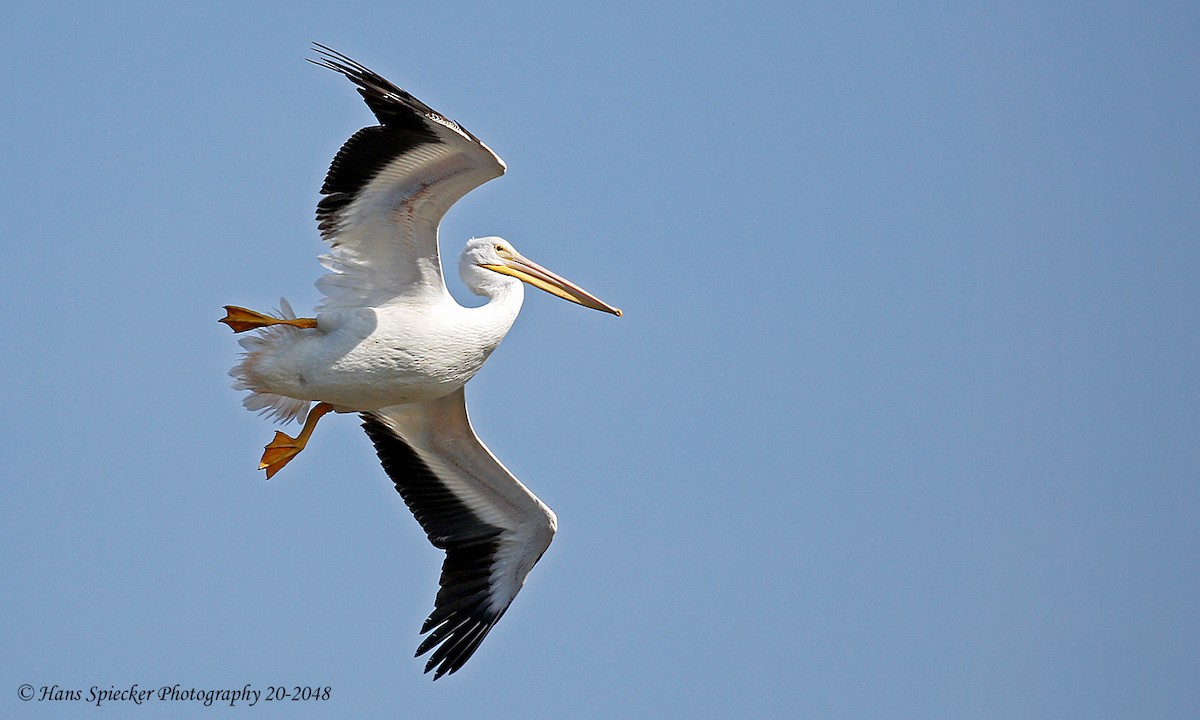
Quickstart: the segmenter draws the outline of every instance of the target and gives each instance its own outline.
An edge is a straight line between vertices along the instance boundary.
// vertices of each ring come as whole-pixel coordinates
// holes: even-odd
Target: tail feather
[[[260,353],[281,342],[292,339],[303,330],[289,325],[275,325],[258,330],[258,334],[241,337],[238,341],[244,351],[239,361],[228,373],[234,378],[233,389],[251,392],[242,400],[245,408],[269,419],[281,422],[302,421],[308,413],[310,401],[298,399],[260,390],[257,386],[254,367]],[[279,309],[273,315],[282,319],[293,319],[297,317],[287,300],[281,297]]]

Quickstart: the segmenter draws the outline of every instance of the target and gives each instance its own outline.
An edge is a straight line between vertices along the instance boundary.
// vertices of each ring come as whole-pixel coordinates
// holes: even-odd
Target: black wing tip
[[[313,43],[318,58],[305,58],[309,62],[342,75],[356,84],[368,100],[373,96],[383,99],[390,99],[394,102],[400,99],[414,99],[410,95],[366,66],[339,52],[319,43]]]
[[[481,618],[460,625],[439,642],[430,643],[431,637],[426,639],[418,648],[415,657],[419,657],[433,649],[433,653],[425,665],[423,673],[429,674],[432,670],[434,682],[445,675],[455,674],[474,654],[495,625],[499,617]]]
[[[478,144],[482,144],[479,139],[455,121],[432,108],[411,94],[364,65],[348,56],[321,43],[313,41],[313,50],[319,56],[315,59],[307,58],[309,62],[341,74],[357,85],[363,99],[382,124],[408,126],[412,123],[411,114],[418,116],[422,125],[432,124],[445,126]],[[426,128],[429,140],[438,141],[436,135]]]
[[[384,125],[391,125],[397,114],[403,116],[413,112],[427,120],[445,124],[462,131],[462,128],[409,93],[361,63],[340,52],[315,41],[312,48],[319,57],[306,59],[311,63],[343,75],[357,86],[366,103]]]
[[[311,63],[334,71],[349,77],[356,74],[379,76],[365,66],[346,55],[320,42],[312,41],[312,50],[319,56],[315,58],[305,58]]]

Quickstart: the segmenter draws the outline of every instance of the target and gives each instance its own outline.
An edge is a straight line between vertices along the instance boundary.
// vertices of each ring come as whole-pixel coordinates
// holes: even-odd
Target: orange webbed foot
[[[294,438],[280,431],[276,431],[273,440],[265,447],[259,466],[259,470],[265,470],[267,479],[271,478],[281,469],[304,449],[315,428],[319,418],[334,408],[327,403],[322,402],[313,407],[306,419],[303,427],[298,436]]]
[[[300,328],[317,328],[317,322],[315,318],[283,318],[275,317],[237,306],[224,306],[226,317],[219,319],[219,322],[226,324],[236,333],[240,333],[259,328],[277,325],[288,325]]]

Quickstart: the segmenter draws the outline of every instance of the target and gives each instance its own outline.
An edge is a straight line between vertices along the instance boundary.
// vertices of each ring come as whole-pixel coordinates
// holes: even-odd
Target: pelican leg
[[[239,333],[258,328],[276,325],[289,325],[300,328],[317,328],[317,322],[316,318],[293,318],[289,319],[274,317],[236,306],[223,306],[227,314],[225,318],[220,319],[219,322],[227,324],[235,333]]]
[[[311,409],[299,434],[295,438],[276,430],[274,438],[264,449],[259,469],[266,470],[266,476],[268,480],[277,472],[304,449],[320,417],[334,409],[327,403],[321,402]]]

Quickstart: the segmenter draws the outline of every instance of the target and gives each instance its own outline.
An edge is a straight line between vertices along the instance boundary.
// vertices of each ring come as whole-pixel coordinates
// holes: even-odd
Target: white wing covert
[[[345,142],[333,160],[322,187],[316,214],[321,234],[333,249],[320,260],[329,273],[316,283],[325,296],[320,309],[379,306],[397,297],[441,296],[445,294],[437,245],[437,227],[444,214],[455,202],[476,187],[504,173],[505,163],[474,135],[371,70],[332,49],[316,43],[319,59],[310,61],[339,73],[358,85],[358,91],[381,124],[363,128]]]

